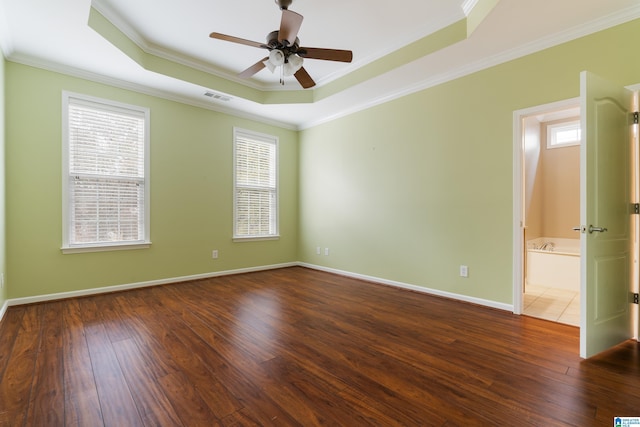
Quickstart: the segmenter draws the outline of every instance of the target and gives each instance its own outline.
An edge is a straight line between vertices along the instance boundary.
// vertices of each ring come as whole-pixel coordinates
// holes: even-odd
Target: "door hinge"
[[[637,293],[633,293],[633,303],[636,304],[640,304],[639,299],[640,299],[640,295]]]
[[[632,203],[632,214],[640,214],[640,203]]]
[[[634,112],[633,115],[633,120],[634,124],[638,124],[639,122],[639,112]]]

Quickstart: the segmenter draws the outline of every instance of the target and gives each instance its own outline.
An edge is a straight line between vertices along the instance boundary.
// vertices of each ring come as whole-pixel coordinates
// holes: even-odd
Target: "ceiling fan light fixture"
[[[283,66],[283,75],[289,77],[287,76],[292,76],[295,72],[294,67],[289,63],[285,63]]]
[[[283,65],[285,62],[285,55],[282,51],[277,49],[270,50],[268,62],[272,64],[275,67]]]
[[[276,66],[274,65],[267,59],[268,60],[263,61],[263,63],[266,67],[271,73],[274,73]]]
[[[287,62],[283,66],[283,72],[285,76],[289,76],[293,75],[302,67],[303,63],[303,58],[295,54],[291,54],[287,59]]]

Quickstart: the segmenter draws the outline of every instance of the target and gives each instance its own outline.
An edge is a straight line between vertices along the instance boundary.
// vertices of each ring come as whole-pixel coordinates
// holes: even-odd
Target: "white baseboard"
[[[0,322],[1,322],[9,306],[9,300],[5,301],[2,307],[1,309],[0,307]]]
[[[513,305],[448,292],[381,278],[300,262],[293,262],[280,264],[261,266],[214,272],[156,280],[81,290],[9,299],[5,302],[0,310],[0,322],[9,306],[28,304],[85,296],[162,285],[223,276],[276,269],[288,267],[299,266],[358,279],[397,287],[471,303],[507,311],[513,312]]]
[[[448,298],[471,303],[507,311],[513,312],[513,305],[484,299],[467,296],[429,288],[391,280],[370,276],[360,274],[306,263],[298,263],[298,265],[312,269],[318,270],[371,282],[407,289],[424,293]]]
[[[268,270],[288,267],[297,266],[297,262],[279,264],[253,267],[192,275],[126,284],[87,289],[76,291],[65,292],[10,299],[5,302],[5,306],[11,306],[36,303],[91,295],[121,291],[168,284],[209,278],[237,274]]]

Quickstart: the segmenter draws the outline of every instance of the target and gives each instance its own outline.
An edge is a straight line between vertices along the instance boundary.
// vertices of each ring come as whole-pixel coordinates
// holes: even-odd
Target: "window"
[[[580,120],[575,120],[577,121],[565,122],[547,125],[547,148],[556,148],[577,145],[579,145],[581,140],[581,129]]]
[[[149,181],[148,177],[149,147],[149,109],[121,104],[105,100],[63,92],[63,243],[62,248],[64,253],[148,247],[150,243],[149,238]]]
[[[278,237],[278,204],[277,161],[278,141],[276,137],[234,128],[234,239],[265,239]]]

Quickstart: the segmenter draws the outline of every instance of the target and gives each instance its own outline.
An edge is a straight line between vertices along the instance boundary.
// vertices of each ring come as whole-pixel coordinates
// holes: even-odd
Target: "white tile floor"
[[[580,320],[580,303],[579,292],[551,288],[547,288],[539,286],[527,285],[525,289],[524,304],[524,314],[534,317],[541,318],[575,326],[579,326]]]

